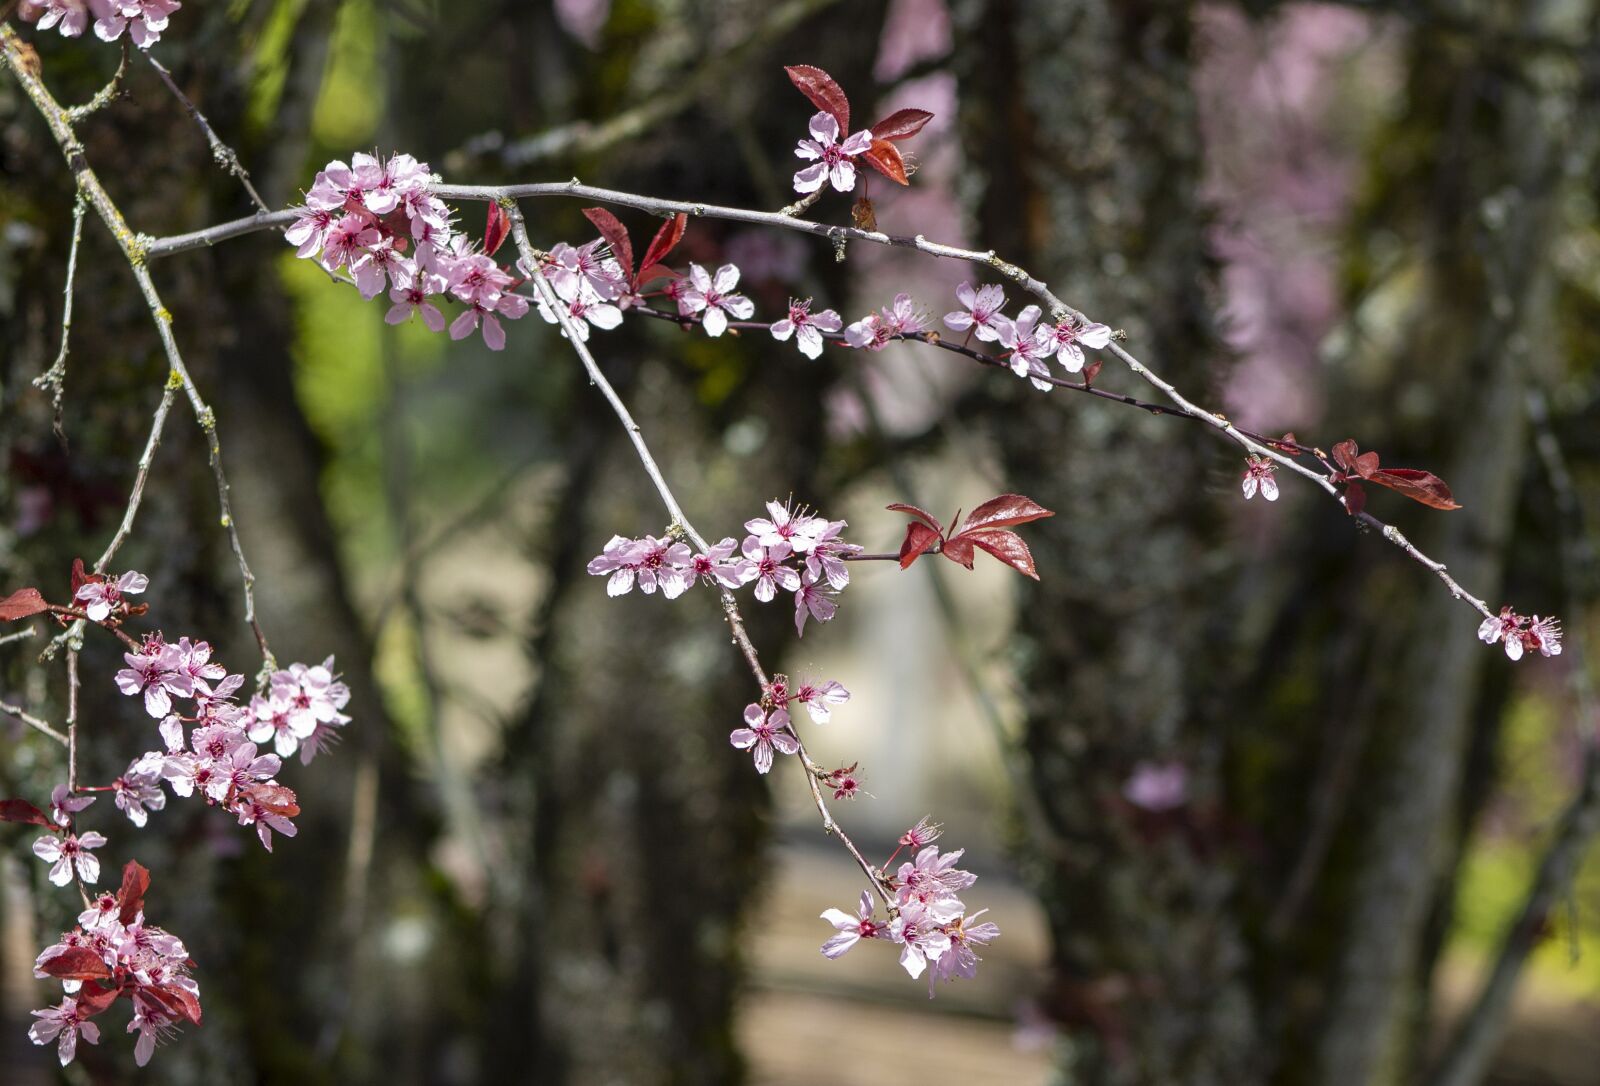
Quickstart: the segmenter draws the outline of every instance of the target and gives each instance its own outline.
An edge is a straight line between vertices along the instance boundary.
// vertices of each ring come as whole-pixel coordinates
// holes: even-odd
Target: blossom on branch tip
[[[1274,475],[1277,466],[1268,458],[1252,455],[1248,459],[1247,468],[1242,478],[1242,492],[1246,500],[1252,499],[1259,490],[1263,498],[1268,501],[1276,501],[1279,495],[1279,490]]]
[[[770,331],[775,340],[786,341],[793,335],[801,352],[808,357],[814,359],[820,356],[824,343],[824,333],[838,333],[842,327],[842,318],[831,308],[814,314],[809,311],[812,299],[791,300],[787,316],[771,325]]]
[[[1508,604],[1497,616],[1490,616],[1481,623],[1478,632],[1479,638],[1489,645],[1502,641],[1507,657],[1514,661],[1518,660],[1527,652],[1536,651],[1546,657],[1559,655],[1562,651],[1560,622],[1553,617],[1534,616],[1530,618],[1516,614]]]
[[[963,281],[956,290],[957,298],[966,309],[949,312],[944,318],[944,324],[956,331],[972,331],[980,341],[996,342],[1002,339],[1002,331],[1012,322],[1001,313],[1007,303],[1001,285],[989,284],[975,290],[968,281]]]
[[[942,835],[944,825],[930,821],[931,816],[925,816],[898,838],[899,845],[915,850],[919,850],[933,843]]]
[[[743,718],[746,726],[730,732],[730,744],[739,749],[752,749],[755,767],[758,773],[765,774],[771,770],[774,750],[787,754],[795,754],[799,748],[799,742],[789,729],[790,721],[788,713],[780,708],[768,713],[759,703],[751,703],[744,709]]]
[[[71,825],[74,815],[94,803],[97,797],[91,795],[79,796],[70,795],[67,784],[63,783],[55,786],[52,792],[51,803],[51,813],[53,821],[61,827],[67,827]]]
[[[84,604],[84,610],[91,622],[102,622],[123,605],[125,596],[143,593],[148,586],[148,578],[140,572],[128,571],[113,579],[109,577],[83,584],[78,588],[74,596],[75,600]]]
[[[27,1034],[35,1045],[45,1045],[58,1038],[57,1053],[60,1064],[63,1068],[73,1061],[79,1036],[91,1044],[99,1042],[99,1028],[79,1009],[78,1000],[68,995],[59,1006],[30,1012],[37,1020],[30,1027]]]
[[[871,919],[874,909],[874,904],[870,892],[862,890],[856,914],[852,915],[836,908],[826,909],[819,917],[833,925],[837,933],[826,941],[820,949],[822,954],[831,960],[839,958],[863,939],[887,938],[887,925],[878,923]]]
[[[20,15],[26,21],[37,21],[38,30],[57,28],[63,37],[80,37],[89,26],[88,0],[22,0]]]
[[[856,132],[840,143],[839,121],[828,112],[817,112],[808,125],[812,139],[799,141],[795,153],[797,157],[815,163],[796,172],[793,179],[794,190],[804,194],[815,192],[829,182],[836,191],[849,192],[855,188],[856,174],[853,158],[869,150],[872,145],[872,133],[866,129]]]
[[[836,680],[829,680],[819,685],[804,682],[787,700],[804,705],[814,722],[820,725],[830,722],[832,710],[848,702],[850,698],[850,692]]]

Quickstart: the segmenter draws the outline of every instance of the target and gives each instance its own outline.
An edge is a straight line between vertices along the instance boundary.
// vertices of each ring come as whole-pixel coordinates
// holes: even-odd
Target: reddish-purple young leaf
[[[1285,433],[1279,440],[1268,439],[1266,445],[1289,454],[1295,454],[1299,452],[1298,443],[1293,431]]]
[[[642,287],[658,278],[679,278],[679,273],[662,264],[655,263],[641,269],[637,279],[633,284],[636,289]]]
[[[91,980],[82,986],[76,998],[76,1008],[80,1016],[84,1018],[94,1017],[108,1009],[121,993],[121,989],[115,986],[107,988]]]
[[[1054,516],[1054,512],[1044,508],[1029,498],[1016,494],[1003,494],[983,503],[972,511],[963,523],[958,534],[963,535],[975,529],[1016,525]]]
[[[252,799],[263,807],[275,814],[291,818],[301,814],[296,794],[289,788],[273,783],[260,783],[252,786],[249,791]]]
[[[45,826],[54,830],[55,828],[43,812],[26,801],[18,799],[0,800],[0,821]]]
[[[903,158],[897,148],[886,140],[874,139],[869,149],[860,156],[864,161],[878,172],[901,185],[908,185],[909,181]]]
[[[1373,451],[1360,455],[1358,444],[1353,440],[1346,440],[1335,445],[1332,454],[1335,460],[1347,473],[1368,479],[1379,467],[1380,461],[1379,455]]]
[[[65,980],[92,980],[112,977],[112,971],[97,953],[86,947],[71,947],[41,963],[37,968],[51,976]]]
[[[1345,487],[1345,504],[1348,512],[1352,517],[1360,514],[1364,509],[1366,498],[1364,487],[1358,482],[1348,482]]]
[[[18,590],[0,601],[0,620],[14,621],[44,612],[49,606],[37,589],[30,587]]]
[[[1102,360],[1097,359],[1092,361],[1088,362],[1083,371],[1083,380],[1086,387],[1091,387],[1094,381],[1098,376],[1103,368],[1104,364]]]
[[[634,272],[631,240],[625,227],[612,213],[603,208],[584,208],[583,213],[596,228],[609,245],[613,256],[617,259],[630,283]]]
[[[86,584],[105,580],[103,575],[87,573],[82,558],[75,558],[73,564],[71,575],[71,598],[75,600],[78,589]]]
[[[148,986],[141,989],[144,994],[156,998],[173,1017],[186,1019],[197,1026],[201,1024],[201,1009],[197,998],[191,993],[174,985]]]
[[[1461,509],[1460,503],[1455,502],[1448,486],[1438,476],[1423,470],[1402,468],[1378,469],[1365,477],[1369,481],[1384,486],[1432,508],[1443,510]]]
[[[1026,576],[1039,580],[1029,548],[1019,535],[1004,528],[991,527],[964,532],[958,538],[982,549]]]
[[[822,69],[807,65],[786,66],[785,70],[794,85],[819,109],[833,115],[838,122],[841,139],[849,133],[850,106],[846,95],[836,82]]]
[[[973,566],[973,542],[969,537],[961,536],[956,536],[945,541],[941,553],[950,560],[959,564],[970,570]]]
[[[907,525],[907,531],[899,553],[899,564],[902,569],[908,568],[913,562],[941,539],[939,533],[919,522],[912,522]]]
[[[489,200],[484,237],[484,250],[487,255],[493,255],[504,242],[510,231],[509,218],[497,200]]]
[[[686,229],[687,214],[678,213],[666,221],[658,230],[647,249],[640,263],[640,278],[635,287],[649,278],[655,278],[650,273],[654,266],[663,262],[674,247],[679,243]]]
[[[117,899],[119,904],[119,922],[125,925],[130,924],[143,908],[143,898],[150,885],[149,871],[135,861],[130,860],[123,869],[122,880]]]
[[[912,108],[897,110],[872,126],[871,133],[877,139],[893,141],[902,140],[917,134],[934,115],[928,111]]]
[[[921,520],[934,530],[941,538],[943,535],[943,529],[939,521],[926,511],[918,507],[903,503],[894,503],[887,506],[888,510],[909,514]]]

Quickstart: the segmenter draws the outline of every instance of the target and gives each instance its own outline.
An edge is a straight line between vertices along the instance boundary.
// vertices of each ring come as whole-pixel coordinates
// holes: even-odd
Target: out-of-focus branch
[[[43,720],[27,712],[18,706],[0,700],[0,712],[16,719],[54,740],[64,746],[68,745],[68,737]]]
[[[202,131],[208,143],[214,161],[238,179],[255,205],[264,213],[270,209],[255,188],[237,153],[219,138],[205,116],[178,86],[168,70],[148,51],[142,51],[145,58],[158,74],[162,81],[183,106]]]
[[[205,401],[189,373],[171,329],[172,315],[164,306],[148,270],[143,247],[90,166],[65,109],[57,103],[24,56],[25,45],[9,25],[0,25],[0,56],[44,120],[65,157],[82,197],[92,205],[111,233],[127,261],[147,305],[172,372],[172,379],[182,388],[206,440],[219,501],[221,523],[227,531],[243,582],[246,622],[252,629],[262,656],[264,671],[276,667],[266,638],[256,618],[252,574],[247,563],[231,509],[214,412]],[[152,429],[152,443],[159,435],[159,424]]]
[[[74,202],[72,235],[65,278],[60,347],[57,357],[49,369],[33,381],[34,386],[51,391],[53,415],[53,427],[58,439],[66,442],[62,424],[64,389],[74,295],[74,287],[78,255],[81,243],[83,222],[88,203],[80,195]]]
[[[1430,1080],[1430,1086],[1475,1086],[1485,1078],[1505,1030],[1516,986],[1529,956],[1544,936],[1550,912],[1570,889],[1586,852],[1600,829],[1600,713],[1582,619],[1595,598],[1595,540],[1579,501],[1542,392],[1534,388],[1527,395],[1527,411],[1535,432],[1535,443],[1561,519],[1560,550],[1569,592],[1566,605],[1570,620],[1565,639],[1584,752],[1578,788],[1562,810],[1517,915],[1503,935],[1491,972],[1453,1035]]]

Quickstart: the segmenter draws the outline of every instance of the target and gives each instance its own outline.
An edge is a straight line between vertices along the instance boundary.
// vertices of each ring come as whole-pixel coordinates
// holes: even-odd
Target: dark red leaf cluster
[[[0,800],[0,821],[43,826],[54,830],[55,827],[43,812],[26,801],[17,799]]]
[[[1462,507],[1454,499],[1448,486],[1436,475],[1419,469],[1401,468],[1382,468],[1379,454],[1372,452],[1361,453],[1355,440],[1345,440],[1334,446],[1332,456],[1339,468],[1330,475],[1333,482],[1345,484],[1345,502],[1347,510],[1353,517],[1364,509],[1366,498],[1363,482],[1370,482],[1394,490],[1415,501],[1439,510],[1454,510]],[[1292,440],[1292,435],[1286,435],[1285,440]]]
[[[909,523],[899,554],[900,568],[907,568],[937,544],[939,553],[968,569],[973,568],[975,550],[982,550],[1027,576],[1039,580],[1031,553],[1025,542],[1008,528],[1055,515],[1029,498],[1014,494],[1003,494],[975,508],[957,530],[954,517],[949,528],[943,527],[932,515],[917,507],[902,503],[891,504],[888,508],[918,518]]]
[[[902,185],[910,183],[904,159],[894,144],[917,134],[934,115],[930,112],[912,107],[895,111],[869,127],[873,138],[870,148],[859,156],[881,174]],[[819,110],[831,114],[839,124],[841,139],[849,134],[850,106],[846,94],[833,78],[821,69],[807,65],[786,66],[786,72],[793,83]]]
[[[637,290],[645,284],[658,278],[676,277],[676,273],[662,263],[683,237],[686,227],[687,215],[680,212],[666,221],[657,231],[635,273],[633,249],[628,232],[621,222],[608,210],[596,207],[583,209],[583,213],[606,241],[626,276],[630,290]]]

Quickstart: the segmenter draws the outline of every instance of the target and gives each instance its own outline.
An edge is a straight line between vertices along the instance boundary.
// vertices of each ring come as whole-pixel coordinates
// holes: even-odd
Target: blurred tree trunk
[[[1228,907],[1234,877],[1221,858],[1214,808],[1222,742],[1212,692],[1225,657],[1227,558],[1219,558],[1217,500],[1206,488],[1207,438],[1189,426],[1056,393],[1047,401],[1020,382],[995,391],[991,427],[1010,485],[1060,512],[1032,536],[1043,581],[1022,594],[1017,650],[1026,709],[1023,744],[1051,839],[1028,841],[1025,855],[1050,920],[1053,980],[1046,1009],[1067,1028],[1061,1070],[1076,1082],[1220,1083],[1242,1081],[1252,1061],[1253,1019],[1242,976],[1244,947]],[[967,155],[981,173],[977,237],[1046,280],[1070,303],[1128,330],[1130,347],[1193,396],[1208,396],[1222,363],[1210,316],[1216,304],[1200,196],[1201,148],[1193,93],[1192,5],[1166,0],[1032,4],[993,0],[963,6],[962,106]],[[1121,799],[1121,788],[1141,760],[1185,761],[1194,814],[1144,815]],[[1113,359],[1102,381],[1127,384]],[[1011,314],[1032,299],[1014,298]]]

